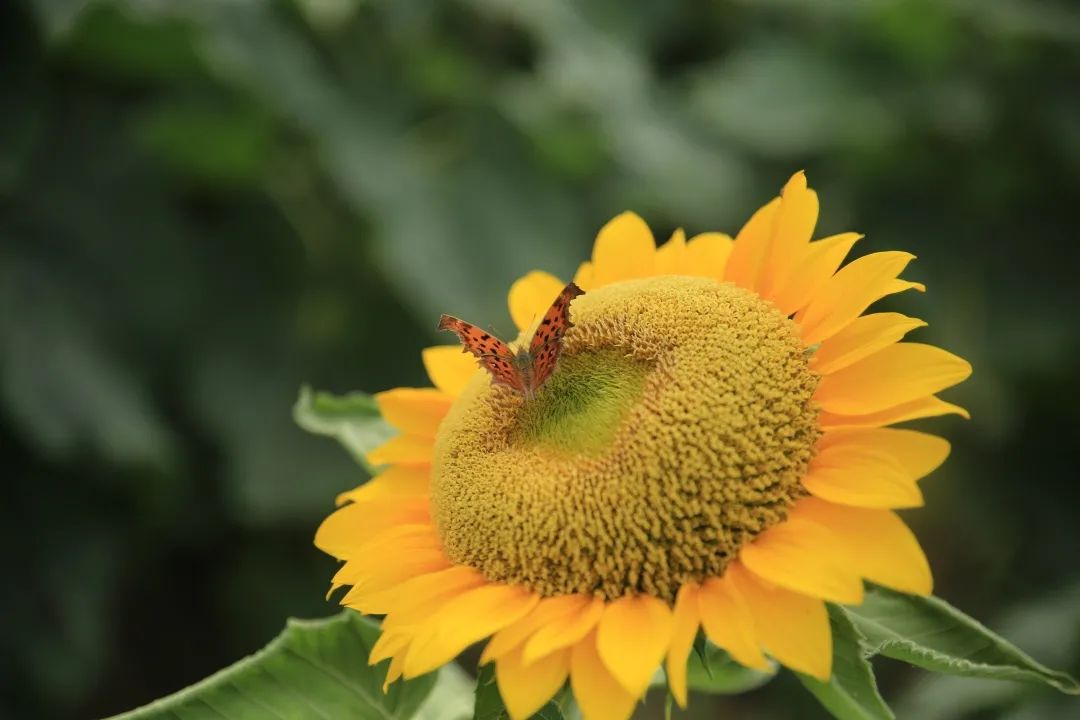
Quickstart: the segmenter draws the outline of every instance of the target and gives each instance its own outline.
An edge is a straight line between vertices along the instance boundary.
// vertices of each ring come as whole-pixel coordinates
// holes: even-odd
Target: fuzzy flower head
[[[608,222],[573,280],[586,292],[573,300],[559,368],[532,399],[497,384],[457,345],[425,349],[422,357],[435,388],[400,388],[377,395],[380,410],[401,433],[371,453],[368,460],[385,468],[372,481],[346,494],[318,531],[316,545],[343,561],[332,586],[351,586],[340,602],[363,613],[386,615],[371,663],[391,658],[387,683],[433,671],[476,642],[487,641],[481,663],[495,662],[498,687],[512,718],[529,717],[568,682],[587,720],[627,718],[662,663],[675,701],[687,704],[687,660],[699,631],[747,668],[769,669],[772,660],[821,680],[831,676],[832,647],[825,602],[860,604],[864,579],[916,595],[931,593],[931,573],[917,540],[893,510],[923,504],[917,481],[943,463],[950,445],[939,437],[888,425],[963,410],[935,396],[970,375],[969,363],[936,347],[901,340],[924,322],[894,312],[863,314],[879,298],[923,286],[898,277],[914,256],[903,252],[878,252],[842,264],[860,236],[847,233],[812,241],[819,201],[800,172],[734,238],[710,232],[686,240],[681,230],[659,249],[646,223],[630,212]],[[510,312],[525,342],[566,282],[540,271],[515,281],[509,292]]]

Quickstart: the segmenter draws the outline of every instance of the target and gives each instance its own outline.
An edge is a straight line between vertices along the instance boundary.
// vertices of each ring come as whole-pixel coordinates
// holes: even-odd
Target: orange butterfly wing
[[[572,281],[565,286],[546,313],[533,336],[529,346],[529,351],[532,363],[531,390],[539,389],[547,380],[555,370],[563,348],[563,335],[572,325],[569,315],[570,303],[584,292]]]
[[[456,333],[464,346],[464,352],[469,352],[476,356],[483,367],[491,373],[494,382],[505,385],[521,393],[526,393],[525,384],[514,361],[514,353],[507,344],[476,326],[452,316],[443,314],[438,325],[438,330],[450,330]]]

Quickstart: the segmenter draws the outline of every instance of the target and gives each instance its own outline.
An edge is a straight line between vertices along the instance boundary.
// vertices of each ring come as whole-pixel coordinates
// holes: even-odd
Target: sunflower
[[[859,604],[866,580],[912,594],[930,594],[932,577],[919,543],[894,510],[922,505],[918,481],[945,461],[950,445],[937,436],[887,426],[909,420],[965,411],[934,394],[969,377],[970,364],[942,349],[901,339],[924,322],[895,312],[863,313],[879,298],[924,286],[898,277],[914,256],[904,252],[876,252],[843,264],[860,235],[847,233],[811,241],[819,210],[817,197],[800,172],[732,238],[724,234],[674,235],[660,248],[640,217],[624,212],[604,226],[573,280],[586,292],[573,302],[561,366],[531,402],[497,385],[457,345],[425,349],[422,358],[434,388],[399,388],[376,395],[380,411],[400,433],[367,456],[384,469],[370,482],[345,494],[317,532],[316,546],[343,561],[331,588],[350,586],[340,603],[364,614],[386,615],[369,662],[390,661],[386,683],[430,673],[475,643],[487,640],[480,663],[494,663],[497,685],[512,718],[529,717],[568,682],[586,719],[627,719],[662,663],[675,702],[687,705],[687,660],[699,631],[747,668],[770,669],[773,661],[823,681],[831,675],[832,647],[826,603]],[[512,284],[508,307],[523,341],[565,283],[544,272],[533,272]]]

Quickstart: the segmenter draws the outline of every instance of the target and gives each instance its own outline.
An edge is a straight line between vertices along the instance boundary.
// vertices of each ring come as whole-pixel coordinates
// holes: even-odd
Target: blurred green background
[[[664,239],[675,228],[732,231],[801,167],[823,199],[819,235],[854,229],[868,234],[860,250],[908,249],[920,256],[907,275],[931,288],[885,304],[931,322],[918,336],[971,359],[975,377],[946,397],[971,409],[974,419],[925,422],[955,440],[952,460],[924,484],[928,507],[908,514],[935,567],[938,593],[1052,665],[1080,670],[1080,503],[1074,454],[1080,445],[1080,396],[1076,213],[1080,200],[1080,10],[1074,3],[1013,0],[630,1],[420,0],[7,0],[0,10],[0,445],[6,494],[0,506],[0,549],[8,575],[0,601],[0,716],[55,718],[97,717],[124,710],[188,684],[262,646],[290,615],[317,617],[336,611],[323,597],[334,563],[311,546],[313,532],[338,493],[364,478],[333,441],[305,435],[289,413],[301,382],[337,392],[425,383],[418,349],[437,342],[435,320],[443,310],[509,330],[504,298],[511,280],[536,267],[569,277],[604,221],[625,208],[638,210]],[[882,663],[882,688],[902,718],[1076,717],[1077,702],[1039,694],[1020,705],[1013,686],[939,679]],[[698,698],[694,717],[824,717],[795,681],[783,678],[762,690],[734,698]]]

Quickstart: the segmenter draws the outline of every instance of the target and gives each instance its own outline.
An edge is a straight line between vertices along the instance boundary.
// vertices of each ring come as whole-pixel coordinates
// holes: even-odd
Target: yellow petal
[[[845,545],[854,568],[863,578],[890,587],[903,592],[928,595],[932,592],[932,578],[929,564],[915,536],[897,515],[891,511],[855,508],[837,505],[814,498],[806,498],[797,505],[799,515],[827,525]]]
[[[519,331],[524,331],[530,327],[545,314],[566,284],[547,272],[532,271],[512,284],[508,297],[508,305],[511,316]]]
[[[597,626],[597,649],[606,666],[614,677],[635,697],[643,694],[670,644],[673,622],[669,608],[663,600],[647,595],[623,596],[608,604]]]
[[[802,485],[815,496],[837,503],[872,508],[893,508],[918,507],[923,504],[922,494],[915,480],[892,455],[874,448],[853,444],[842,444],[821,449],[814,459],[807,474],[802,480]]]
[[[545,598],[526,616],[496,633],[486,647],[480,659],[481,664],[497,659],[517,648],[540,629],[555,621],[578,613],[590,603],[590,598],[585,595],[566,595]]]
[[[359,563],[369,568],[393,566],[400,562],[400,557],[394,557],[396,551],[403,555],[407,551],[422,549],[441,549],[441,541],[433,524],[428,522],[398,524],[382,531],[358,547],[355,556],[351,560],[353,564]]]
[[[843,329],[875,301],[890,293],[894,280],[915,256],[904,252],[878,252],[856,259],[841,269],[826,282],[813,299],[795,318],[802,327],[802,337],[807,346],[819,343]]]
[[[823,601],[779,588],[757,578],[736,563],[731,563],[724,574],[729,576],[744,599],[754,620],[755,629],[763,645],[776,660],[787,667],[825,681],[831,676],[832,640],[826,608]]]
[[[833,431],[826,433],[819,442],[819,450],[842,445],[858,445],[889,454],[899,463],[907,476],[917,480],[931,473],[943,463],[950,451],[950,443],[940,437],[913,430],[889,428],[853,428]]]
[[[728,235],[720,233],[705,233],[694,236],[687,245],[685,275],[711,277],[720,279],[724,277],[726,265],[731,254],[733,246],[733,241]]]
[[[582,712],[584,720],[628,720],[633,711],[637,698],[626,690],[611,674],[602,661],[596,647],[596,633],[592,633],[575,644],[571,652],[571,683],[574,695]]]
[[[362,597],[358,597],[351,607],[365,614],[373,614],[388,615],[392,612],[408,608],[410,601],[420,598],[443,597],[458,594],[463,591],[486,583],[482,575],[474,569],[466,566],[453,566],[430,573],[417,576],[398,585],[380,592],[367,594]]]
[[[369,662],[378,662],[392,655],[409,654],[415,644],[429,642],[438,629],[428,623],[429,619],[447,605],[475,589],[459,586],[451,588],[437,588],[429,594],[421,597],[409,597],[399,594],[399,604],[382,620],[382,634],[372,650]]]
[[[384,420],[404,434],[420,437],[434,438],[439,425],[451,406],[453,400],[450,396],[435,388],[398,388],[378,393],[374,396]]]
[[[343,586],[350,585],[355,581],[356,577],[363,574],[364,569],[359,558],[354,558],[347,560],[342,564],[334,575],[332,581],[333,588],[339,588]]]
[[[879,427],[916,419],[952,414],[956,414],[966,419],[970,419],[970,414],[964,408],[941,400],[935,396],[928,396],[874,413],[859,415],[842,415],[824,412],[819,414],[819,425],[827,432],[837,429],[860,427]]]
[[[450,396],[456,398],[462,391],[479,368],[475,359],[471,354],[464,352],[461,345],[432,346],[423,350],[422,355],[423,362],[428,375],[435,387]]]
[[[827,528],[812,522],[789,516],[786,520],[770,528],[740,549],[739,558],[743,566],[758,576],[774,584],[807,595],[842,603],[860,603],[863,598],[863,582],[850,568],[844,548],[836,541]]]
[[[685,709],[687,705],[687,663],[699,626],[699,588],[694,582],[682,585],[678,593],[673,614],[673,626],[665,666],[668,683],[671,693],[679,707]]]
[[[401,650],[405,649],[411,641],[411,635],[405,632],[389,631],[384,630],[377,639],[373,646],[368,659],[369,664],[376,664],[395,655]]]
[[[430,468],[422,465],[418,466],[399,465],[389,467],[366,483],[352,490],[339,494],[335,502],[339,506],[349,502],[360,502],[382,498],[417,496],[427,495],[430,489]]]
[[[343,607],[359,610],[367,596],[388,592],[422,576],[451,568],[450,561],[440,549],[410,549],[399,561],[373,568],[369,566],[365,570],[364,576],[354,584],[340,601]]]
[[[725,279],[747,289],[756,290],[758,277],[770,243],[777,213],[781,201],[778,196],[754,213],[750,219],[737,234],[731,253],[725,268]]]
[[[818,216],[819,205],[817,194],[808,188],[804,172],[798,172],[788,181],[781,194],[781,203],[777,213],[772,241],[760,274],[758,288],[761,295],[770,299],[780,294],[805,258]]]
[[[322,551],[339,558],[347,558],[365,543],[383,531],[405,523],[429,521],[429,504],[426,498],[395,498],[376,499],[362,504],[349,504],[335,511],[323,521],[316,532],[315,545]]]
[[[843,233],[810,243],[800,261],[790,273],[783,286],[774,293],[772,300],[784,315],[789,315],[805,307],[832,276],[848,254],[855,243],[864,236],[856,233]]]
[[[433,452],[433,438],[407,435],[400,435],[392,438],[382,445],[369,452],[366,457],[369,463],[375,466],[396,463],[415,465],[430,465]]]
[[[389,692],[390,685],[401,677],[404,663],[405,652],[402,651],[392,657],[390,661],[385,679],[382,685],[382,692],[385,694]],[[369,662],[369,666],[377,663]]]
[[[667,242],[656,250],[656,263],[655,274],[660,275],[679,275],[686,274],[686,241],[684,231],[679,227]]]
[[[405,661],[404,676],[408,679],[427,673],[447,663],[469,646],[519,619],[531,610],[539,600],[538,596],[522,587],[507,585],[487,585],[470,590],[454,598],[431,616],[417,634],[417,639],[410,647]]]
[[[705,581],[700,589],[698,602],[702,625],[709,640],[726,651],[738,662],[744,666],[767,671],[771,666],[761,651],[749,609],[729,578],[725,576],[721,578],[711,578]]]
[[[393,657],[387,672],[382,688],[384,694],[388,692],[391,684],[401,677],[403,671],[404,659],[404,654],[400,654]]]
[[[924,321],[897,313],[877,313],[859,317],[829,339],[823,341],[811,358],[811,367],[816,372],[826,375],[848,366],[888,346],[898,342],[910,331],[927,325]]]
[[[427,624],[433,614],[451,601],[465,593],[489,584],[478,571],[460,566],[454,566],[437,572],[415,578],[397,587],[394,606],[382,621],[382,631],[408,631],[410,635],[415,635],[417,630]],[[409,589],[425,589],[427,593],[411,595],[405,592]],[[434,584],[436,577],[442,579],[444,584]]]
[[[889,295],[898,293],[913,289],[919,292],[926,292],[926,286],[922,283],[904,280],[897,278],[890,282],[884,295]]]
[[[886,347],[854,364],[825,376],[820,380],[814,399],[824,411],[839,414],[853,415],[873,413],[927,396],[963,381],[971,374],[971,365],[960,357],[934,346],[917,343],[898,343]]]
[[[351,584],[355,586],[342,599],[341,604],[352,607],[357,599],[398,587],[404,582],[413,578],[448,568],[451,564],[441,547],[441,542],[430,526],[417,525],[407,526],[413,533],[405,535],[395,532],[398,528],[387,531],[360,547],[344,568],[335,575],[334,582],[342,584]],[[415,528],[423,528],[424,532],[416,532]]]
[[[533,715],[561,689],[567,678],[570,667],[570,649],[564,649],[550,654],[530,664],[525,665],[519,648],[497,660],[496,668],[496,679],[501,696],[512,720],[523,720]]]
[[[588,291],[594,289],[597,285],[595,281],[595,274],[593,264],[590,260],[581,263],[578,270],[575,274],[573,281],[577,285],[584,291]]]
[[[356,581],[358,583],[341,599],[341,605],[355,609],[362,600],[365,592],[383,592],[396,587],[411,579],[446,569],[452,565],[441,550],[425,549],[427,550],[411,550],[396,563],[368,569],[364,577]]]
[[[593,249],[594,284],[598,287],[623,280],[651,276],[655,271],[655,242],[652,234],[646,223],[637,215],[631,212],[624,212],[610,221],[600,230]]]
[[[595,627],[603,614],[605,604],[602,599],[594,597],[588,604],[578,610],[552,620],[545,626],[540,628],[524,645],[523,655],[525,663],[531,663],[551,652],[577,643]]]

